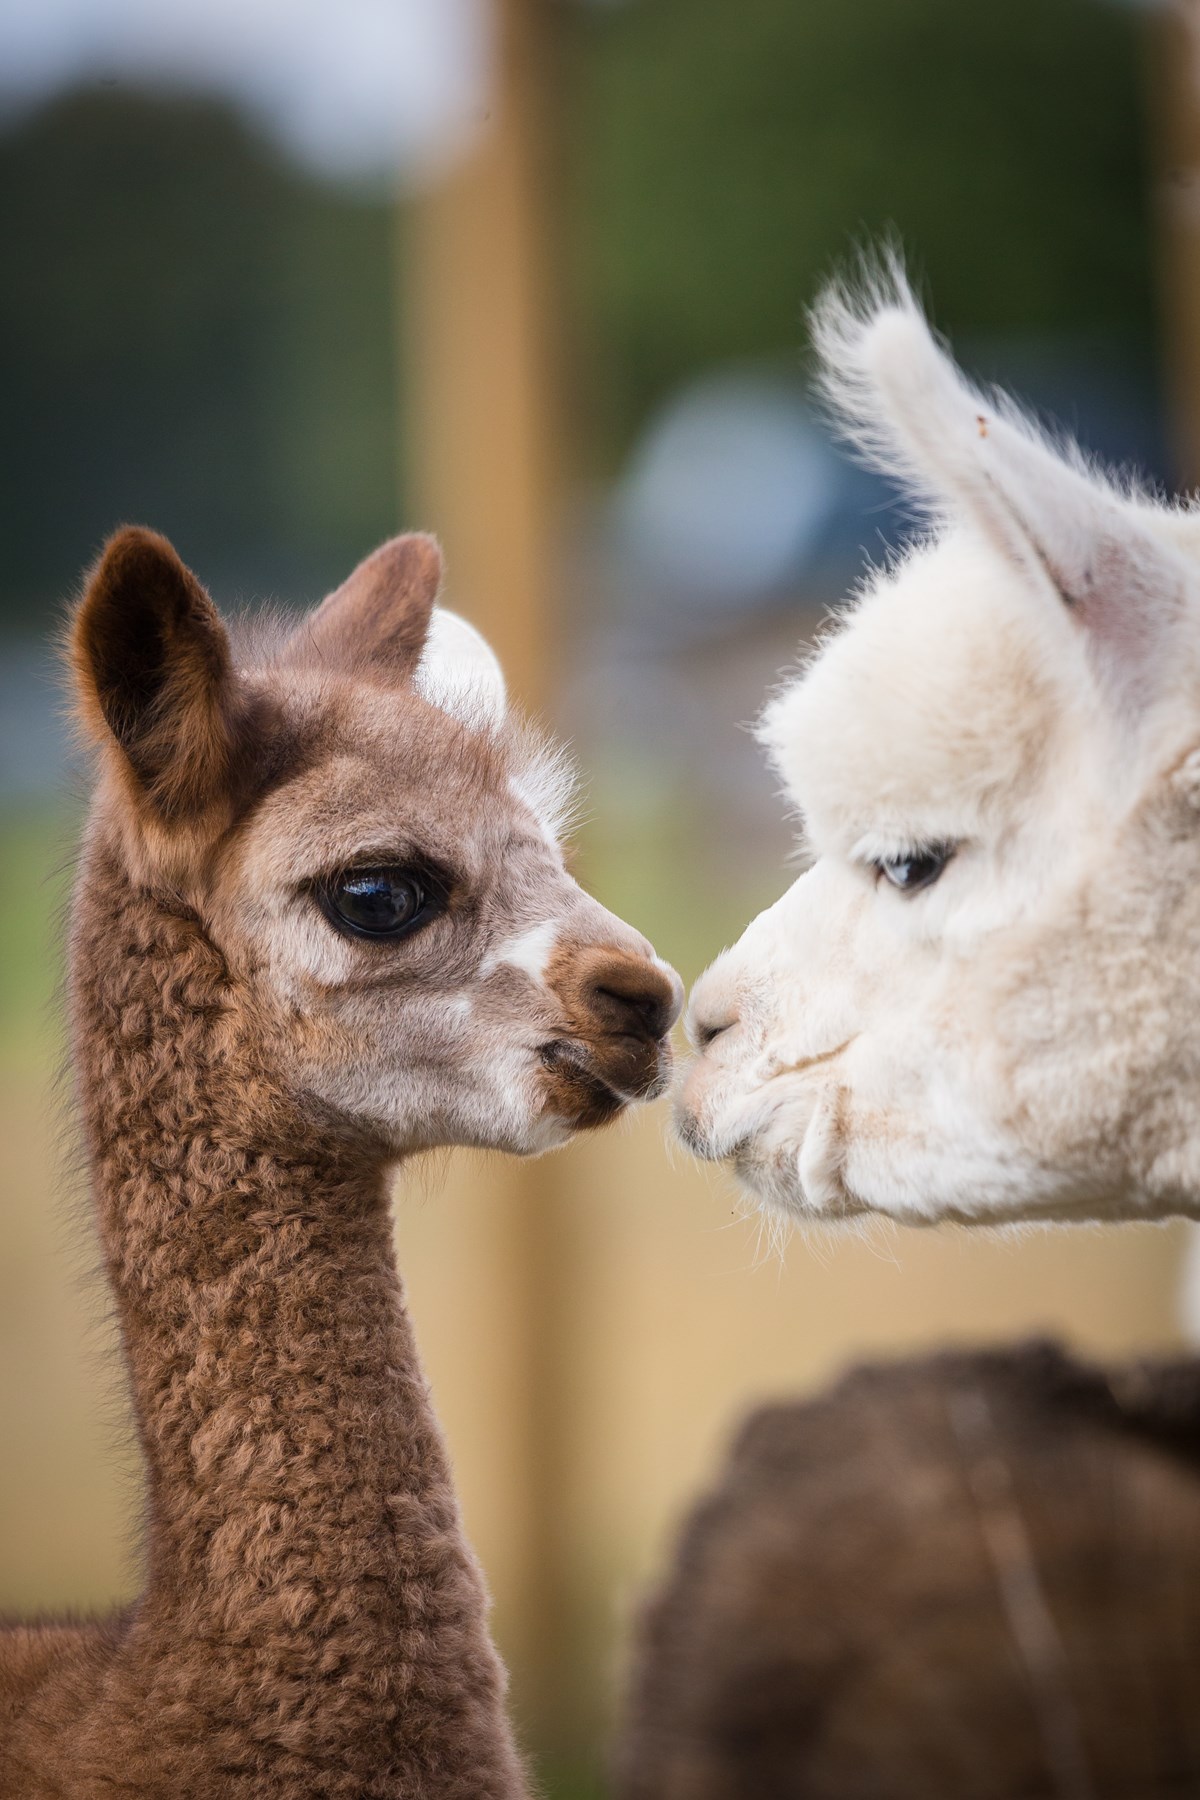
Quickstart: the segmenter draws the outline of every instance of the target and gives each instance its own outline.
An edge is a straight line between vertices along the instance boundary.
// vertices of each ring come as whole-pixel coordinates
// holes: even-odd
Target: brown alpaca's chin
[[[633,1103],[652,1099],[664,1092],[670,1078],[671,1054],[669,1043],[622,1038],[602,1047],[585,1045],[575,1039],[553,1039],[542,1047],[540,1054],[547,1081],[545,1108],[573,1131],[596,1129],[613,1121]]]

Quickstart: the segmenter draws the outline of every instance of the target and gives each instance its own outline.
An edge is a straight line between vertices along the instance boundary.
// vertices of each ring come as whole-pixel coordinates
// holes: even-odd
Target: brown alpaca
[[[554,814],[562,774],[543,747],[508,719],[495,660],[465,624],[434,608],[441,564],[433,542],[413,536],[384,545],[292,635],[237,662],[210,599],[161,538],[127,529],[109,543],[75,619],[72,654],[79,705],[100,746],[101,771],[74,898],[70,941],[72,1041],[101,1245],[118,1312],[146,1472],[143,1594],[124,1614],[101,1625],[21,1625],[0,1634],[0,1795],[6,1800],[342,1796],[356,1800],[505,1800],[528,1791],[504,1713],[504,1678],[487,1632],[485,1590],[460,1528],[447,1462],[405,1312],[390,1239],[389,1174],[410,1152],[459,1142],[532,1152],[609,1118],[664,1083],[680,987],[642,939],[584,894],[564,871]]]
[[[672,1574],[645,1621],[620,1753],[619,1800],[1034,1800],[1177,1800],[1200,1793],[1200,1368],[1195,1363],[1090,1371],[1049,1346],[949,1357],[859,1370],[814,1403],[769,1407],[747,1423],[717,1487],[688,1521]]]

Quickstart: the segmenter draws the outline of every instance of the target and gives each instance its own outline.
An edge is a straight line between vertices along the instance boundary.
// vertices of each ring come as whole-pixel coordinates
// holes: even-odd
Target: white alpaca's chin
[[[815,1091],[809,1083],[777,1082],[757,1096],[749,1117],[731,1119],[713,1133],[709,1156],[727,1163],[744,1189],[758,1204],[796,1219],[832,1221],[862,1213],[864,1204],[849,1191],[844,1180],[844,1155],[839,1118],[838,1089],[833,1083]],[[697,1148],[694,1134],[683,1131],[684,1141]]]
[[[801,1158],[783,1148],[767,1152],[751,1140],[730,1163],[742,1188],[760,1209],[781,1214],[794,1221],[832,1223],[857,1215],[865,1209],[851,1197],[840,1183],[830,1182],[814,1187],[806,1181],[801,1169]]]

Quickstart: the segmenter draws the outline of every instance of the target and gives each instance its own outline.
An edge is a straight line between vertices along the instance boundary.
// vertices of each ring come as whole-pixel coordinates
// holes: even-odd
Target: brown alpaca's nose
[[[655,960],[624,951],[604,951],[591,960],[581,985],[581,1001],[596,1029],[606,1034],[632,1036],[654,1042],[666,1036],[679,1016],[683,1001],[682,985],[673,970]]]
[[[669,1079],[672,1057],[668,1034],[682,1008],[683,990],[678,977],[627,931],[625,945],[593,944],[565,954],[550,983],[563,1008],[565,1030],[540,1051],[549,1080],[548,1109],[580,1129],[607,1122],[632,1100],[653,1098],[663,1091]]]

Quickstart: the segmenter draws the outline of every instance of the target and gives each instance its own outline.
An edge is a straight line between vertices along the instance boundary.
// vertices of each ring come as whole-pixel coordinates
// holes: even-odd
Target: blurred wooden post
[[[548,701],[552,623],[550,554],[555,534],[554,468],[557,437],[547,243],[543,85],[551,54],[546,0],[495,0],[496,70],[486,125],[469,154],[412,207],[408,240],[408,438],[413,510],[440,532],[447,550],[450,588],[497,649],[515,693],[525,705],[540,708]]]
[[[1155,171],[1155,211],[1168,402],[1175,454],[1181,479],[1187,486],[1200,486],[1200,0],[1168,0],[1151,19],[1150,95],[1149,104]]]
[[[554,661],[554,571],[557,525],[558,426],[546,184],[551,19],[547,0],[494,0],[495,64],[485,125],[465,157],[409,208],[404,221],[408,522],[437,531],[447,552],[447,599],[481,628],[500,656],[515,703],[537,714],[548,707]],[[478,1516],[488,1531],[499,1507],[507,1542],[480,1543],[496,1595],[498,1636],[512,1670],[517,1718],[526,1736],[544,1748],[558,1737],[564,1628],[558,1385],[564,1299],[557,1224],[557,1161],[521,1165],[496,1158],[487,1167],[480,1225],[490,1240],[486,1311],[462,1322],[482,1359],[509,1359],[499,1390],[510,1413],[492,1439],[489,1491],[477,1497]],[[464,1495],[471,1529],[472,1494]]]

